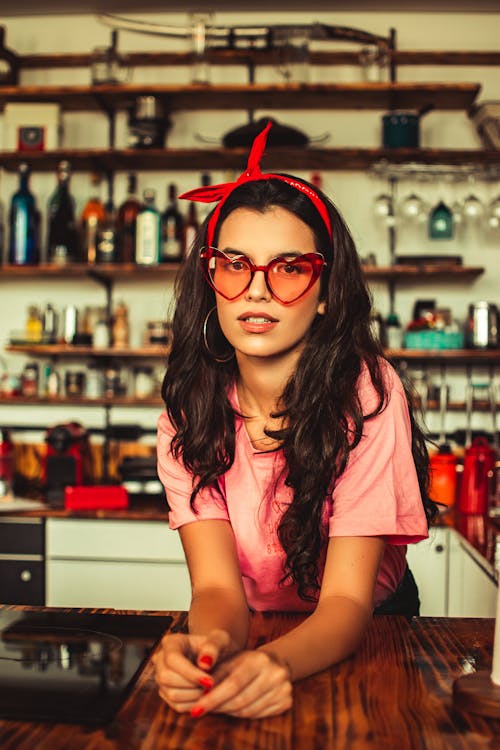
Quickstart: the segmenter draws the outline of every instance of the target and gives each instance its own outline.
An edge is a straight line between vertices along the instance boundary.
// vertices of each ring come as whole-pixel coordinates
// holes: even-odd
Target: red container
[[[465,450],[463,474],[458,504],[458,511],[467,514],[483,514],[487,512],[491,501],[495,495],[496,485],[496,452],[490,447],[486,438],[478,437],[473,440],[471,446]]]
[[[126,489],[120,486],[102,485],[95,485],[93,486],[66,486],[64,493],[64,505],[65,509],[82,510],[117,509],[123,509],[128,507],[128,493]]]
[[[430,479],[429,496],[436,502],[447,506],[451,506],[455,503],[457,484],[457,457],[447,448],[443,446],[438,453],[430,457]]]

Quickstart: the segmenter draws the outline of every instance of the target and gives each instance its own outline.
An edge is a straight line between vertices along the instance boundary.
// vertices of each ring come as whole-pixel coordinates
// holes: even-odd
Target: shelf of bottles
[[[70,163],[66,159],[58,162],[56,186],[49,199],[47,209],[48,238],[45,255],[48,263],[40,264],[42,253],[40,238],[41,215],[29,184],[30,167],[24,161],[19,164],[19,188],[12,196],[10,202],[7,254],[7,263],[1,274],[29,276],[33,271],[29,267],[36,267],[36,272],[48,276],[76,276],[86,274],[108,280],[132,275],[145,276],[162,263],[167,274],[179,269],[174,266],[183,260],[200,224],[195,203],[189,203],[187,216],[182,215],[177,204],[177,188],[170,183],[168,204],[162,214],[155,205],[156,194],[153,189],[144,190],[141,201],[136,194],[137,177],[132,172],[128,178],[128,194],[117,210],[112,203],[112,192],[108,191],[108,200],[104,202],[101,196],[101,174],[92,173],[92,190],[79,218],[76,214],[75,201],[70,190]],[[205,183],[209,184],[210,176],[205,173]]]

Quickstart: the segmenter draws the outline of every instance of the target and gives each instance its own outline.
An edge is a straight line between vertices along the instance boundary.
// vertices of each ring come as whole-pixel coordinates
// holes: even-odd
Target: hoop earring
[[[202,332],[204,345],[207,351],[212,358],[218,363],[226,363],[230,361],[235,355],[234,349],[229,355],[222,357],[214,353],[210,348],[208,342],[207,336],[207,332],[208,322],[212,314],[216,309],[215,304],[209,311],[206,316],[204,320]]]

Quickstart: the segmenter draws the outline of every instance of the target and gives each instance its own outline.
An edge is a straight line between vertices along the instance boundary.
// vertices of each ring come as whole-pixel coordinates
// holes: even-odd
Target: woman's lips
[[[251,333],[264,333],[272,329],[277,325],[278,321],[270,315],[259,313],[245,313],[237,317],[244,331]]]

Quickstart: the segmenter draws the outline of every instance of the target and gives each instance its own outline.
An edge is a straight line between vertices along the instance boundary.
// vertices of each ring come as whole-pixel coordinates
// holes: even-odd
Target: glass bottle
[[[197,206],[198,223],[201,226],[214,207],[214,203],[203,203],[199,202]],[[212,182],[211,176],[209,172],[204,172],[201,176],[201,186],[206,187],[211,186]]]
[[[80,260],[80,242],[75,217],[75,203],[69,189],[70,173],[70,164],[66,161],[60,161],[57,172],[57,185],[48,202],[48,240],[47,255],[49,262],[63,264]]]
[[[184,220],[178,208],[177,197],[177,188],[175,184],[171,183],[168,187],[168,205],[162,215],[162,249],[161,258],[162,262],[178,262],[182,260],[183,254],[183,238]]]
[[[159,263],[161,240],[161,216],[155,205],[156,192],[151,189],[146,189],[143,193],[144,204],[137,216],[136,225],[136,252],[135,259],[137,264],[146,265],[155,265]]]
[[[194,202],[190,202],[184,230],[184,256],[186,257],[191,251],[199,226],[197,211],[197,207]]]
[[[30,171],[28,165],[24,163],[19,166],[19,189],[12,197],[10,206],[9,219],[10,235],[9,242],[8,263],[19,265],[38,264],[40,259],[39,240],[39,215],[34,197],[29,188],[29,177]]]
[[[117,232],[118,254],[119,261],[125,263],[131,263],[135,261],[136,241],[136,222],[137,216],[141,208],[141,204],[136,194],[137,188],[137,178],[135,174],[128,174],[128,189],[126,199],[119,207],[117,215]]]
[[[106,220],[106,211],[100,195],[101,189],[101,176],[97,173],[93,173],[91,177],[91,192],[82,212],[81,219],[83,260],[91,264],[95,263],[97,258],[97,246],[99,233]]]
[[[100,226],[97,238],[97,244],[96,259],[97,263],[113,263],[117,262],[118,257],[116,219],[116,211],[111,201],[106,203],[104,214],[104,219]]]
[[[43,323],[41,314],[39,308],[35,305],[30,305],[28,308],[25,328],[26,336],[26,340],[33,343],[39,343],[42,341],[43,329]]]

